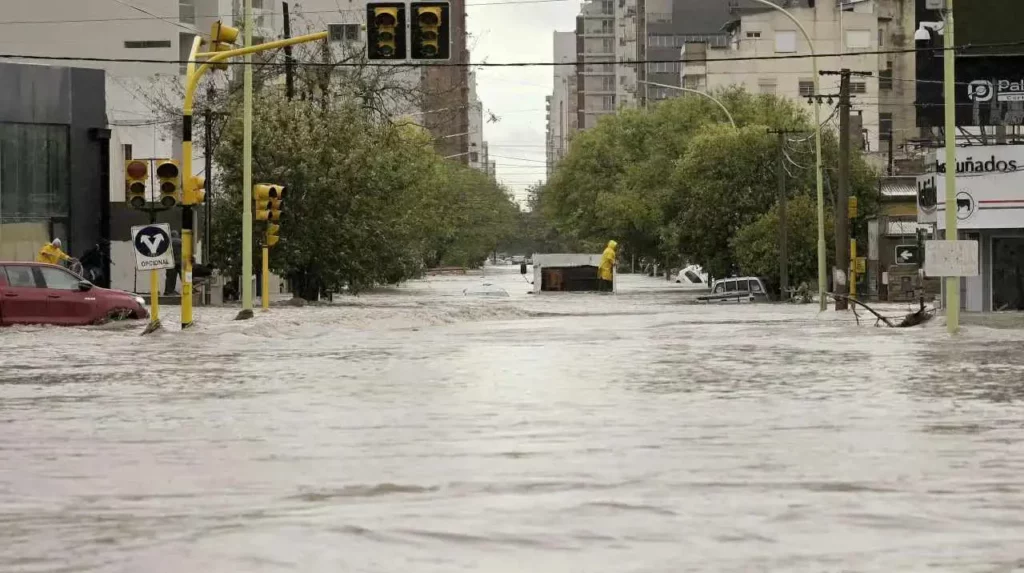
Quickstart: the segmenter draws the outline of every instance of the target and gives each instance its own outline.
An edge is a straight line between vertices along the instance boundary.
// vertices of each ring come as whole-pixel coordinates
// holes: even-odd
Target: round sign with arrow
[[[132,227],[133,244],[136,256],[136,269],[141,270],[152,270],[174,268],[175,264],[173,254],[171,250],[172,242],[170,235],[170,228],[168,224],[152,224]]]

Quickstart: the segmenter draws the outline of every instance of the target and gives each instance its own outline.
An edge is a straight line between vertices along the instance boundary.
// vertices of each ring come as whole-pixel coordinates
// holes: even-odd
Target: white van
[[[771,300],[764,282],[760,277],[731,277],[715,281],[710,295],[701,296],[697,299],[705,302],[742,303],[767,302]]]

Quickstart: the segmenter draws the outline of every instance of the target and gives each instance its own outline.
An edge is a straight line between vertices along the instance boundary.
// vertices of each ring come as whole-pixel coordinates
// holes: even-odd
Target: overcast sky
[[[545,97],[552,92],[552,67],[537,67],[483,68],[477,71],[477,91],[484,108],[484,139],[488,141],[491,157],[497,164],[498,179],[523,199],[527,186],[545,178],[545,138],[546,126]],[[572,31],[580,4],[579,0],[558,0],[530,3],[483,4],[511,0],[467,0],[467,17],[470,36],[468,40],[472,62],[550,62],[553,58],[552,36],[554,31]],[[501,119],[496,122],[488,122],[489,111]]]

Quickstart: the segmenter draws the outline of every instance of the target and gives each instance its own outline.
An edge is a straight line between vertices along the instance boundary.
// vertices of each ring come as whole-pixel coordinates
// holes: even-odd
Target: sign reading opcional
[[[948,241],[935,241],[925,241],[926,256],[925,261],[925,274],[930,277],[967,277],[979,275],[979,241],[962,240]]]
[[[170,226],[166,224],[151,224],[140,226],[133,226],[131,230],[136,259],[136,270],[154,270],[174,268],[175,264],[170,235]]]

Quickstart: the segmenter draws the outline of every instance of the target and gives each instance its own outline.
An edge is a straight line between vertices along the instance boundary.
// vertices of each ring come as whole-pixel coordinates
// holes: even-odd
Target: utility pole
[[[845,68],[838,72],[822,70],[821,75],[839,75],[841,79],[839,98],[839,150],[838,183],[835,208],[835,242],[836,260],[833,273],[834,277],[835,307],[836,312],[848,310],[848,297],[850,290],[851,271],[853,266],[851,260],[850,243],[849,213],[850,181],[850,133],[851,89],[850,80],[852,75],[864,77],[872,75],[867,72],[854,72]]]
[[[789,289],[788,250],[788,218],[787,211],[788,195],[786,187],[785,148],[786,134],[806,133],[798,130],[776,129],[769,129],[767,133],[777,135],[777,167],[779,231],[779,263],[780,291],[782,300],[788,299]]]
[[[294,96],[294,68],[293,49],[291,45],[284,47],[285,62],[286,96],[288,100],[292,100]],[[291,36],[291,31],[289,10],[289,6],[288,2],[282,2],[283,24],[283,31],[284,39],[289,39]]]
[[[253,116],[253,82],[252,53],[244,53],[243,97],[243,178],[242,187],[243,194],[242,247],[242,309],[238,314],[235,320],[253,319],[252,250],[252,156]],[[253,0],[244,0],[244,46],[247,50],[253,46]]]

